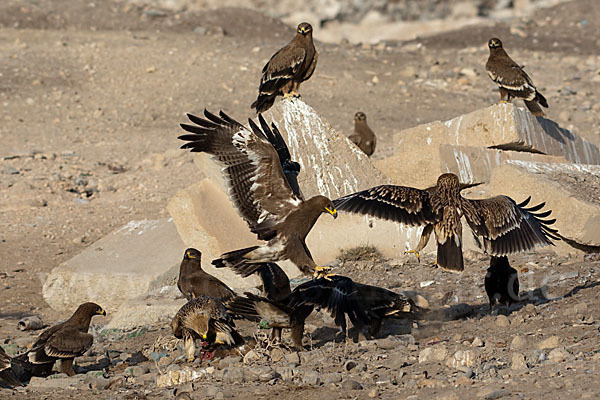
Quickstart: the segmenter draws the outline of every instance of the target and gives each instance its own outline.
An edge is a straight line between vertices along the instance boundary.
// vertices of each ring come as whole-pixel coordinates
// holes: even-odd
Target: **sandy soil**
[[[294,29],[253,10],[225,9],[194,13],[165,11],[156,16],[145,7],[113,2],[8,0],[0,3],[0,143],[0,335],[6,343],[23,343],[32,336],[15,330],[16,321],[23,315],[37,314],[49,323],[67,317],[50,309],[40,295],[45,274],[115,228],[133,219],[151,219],[166,216],[165,204],[176,191],[193,183],[196,170],[188,154],[178,150],[177,136],[186,112],[222,109],[239,121],[249,117],[262,66],[274,50],[289,41]],[[509,324],[485,312],[482,283],[486,260],[475,258],[463,276],[452,275],[403,259],[382,263],[364,262],[340,267],[342,271],[361,281],[426,293],[433,308],[467,303],[474,307],[465,318],[454,321],[425,321],[412,332],[417,344],[392,349],[343,343],[322,345],[324,367],[305,365],[320,373],[341,372],[348,358],[367,364],[366,371],[343,371],[365,389],[349,392],[336,382],[315,387],[306,384],[245,382],[241,386],[205,381],[199,389],[215,384],[224,396],[284,396],[356,398],[409,396],[479,398],[498,389],[505,398],[539,398],[551,395],[596,398],[598,391],[598,315],[595,299],[599,263],[592,258],[569,260],[539,255],[516,256],[513,262],[530,281],[523,288],[538,289],[545,276],[578,272],[552,282],[548,301],[536,294],[529,305],[511,314]],[[498,94],[483,69],[488,53],[485,43],[492,36],[501,37],[510,55],[524,65],[549,102],[548,116],[600,146],[600,11],[594,0],[580,0],[536,12],[534,17],[522,20],[497,21],[420,40],[360,46],[316,43],[321,57],[314,77],[302,87],[303,99],[346,135],[352,131],[352,115],[358,110],[364,111],[378,137],[377,159],[392,154],[392,134],[417,124],[454,117],[498,101]],[[150,384],[142,385],[134,379],[111,391],[89,391],[78,386],[67,390],[33,388],[15,393],[14,398],[112,397],[135,393],[150,397],[163,397],[167,391]],[[484,341],[473,376],[456,383],[463,372],[446,366],[445,362],[418,363],[419,353],[437,341],[447,348],[449,358],[455,351],[470,347],[476,336]],[[102,343],[103,348],[130,354],[169,331],[159,328],[134,339]],[[564,353],[561,361],[544,361],[550,350],[538,349],[537,343],[555,334]],[[524,369],[512,369],[513,353],[523,354],[528,364]],[[524,336],[528,346],[512,348],[513,336]],[[386,360],[400,357],[406,362],[387,369]],[[379,384],[375,378],[379,372],[395,376]],[[422,288],[419,283],[431,280],[436,283]],[[120,371],[109,369],[109,376],[116,376]]]

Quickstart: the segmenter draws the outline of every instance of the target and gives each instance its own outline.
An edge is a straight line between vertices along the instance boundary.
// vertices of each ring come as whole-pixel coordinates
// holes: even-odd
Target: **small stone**
[[[351,380],[347,379],[349,380],[344,380],[341,385],[341,389],[344,391],[351,390],[361,390],[363,389],[362,385],[358,382],[354,380]]]
[[[448,353],[446,346],[438,344],[434,346],[423,349],[419,354],[419,363],[434,361],[443,361],[446,357]]]
[[[525,337],[520,335],[516,335],[513,339],[510,345],[511,349],[522,349],[526,347],[527,346],[527,342]]]
[[[343,377],[341,373],[325,373],[327,374],[322,374],[321,379],[324,385],[325,384],[335,383],[339,383],[342,381]]]
[[[559,343],[559,339],[558,336],[552,336],[538,343],[537,346],[538,349],[552,349],[557,347]]]
[[[468,386],[472,385],[473,381],[464,375],[461,375],[456,379],[455,384],[457,386]]]
[[[483,347],[484,345],[484,343],[482,339],[478,337],[474,337],[476,338],[471,342],[471,346],[476,347]]]
[[[293,368],[288,366],[279,366],[274,368],[276,373],[278,373],[284,381],[291,381],[294,376],[295,376],[297,371]]]
[[[243,359],[244,364],[250,364],[261,359],[260,355],[255,351],[253,350],[251,350],[247,353],[246,353]]]
[[[288,363],[297,365],[300,364],[300,358],[298,353],[296,352],[292,352],[294,353],[288,353],[284,355],[285,360],[288,362]]]
[[[302,375],[302,383],[306,385],[313,386],[318,386],[321,384],[321,380],[320,375],[317,371],[308,371]]]
[[[377,388],[374,388],[369,391],[368,396],[370,398],[376,398],[378,396],[378,392]]]
[[[241,361],[241,357],[232,356],[228,356],[220,360],[219,359],[218,368],[222,370]]]
[[[284,349],[278,348],[280,347],[276,347],[272,349],[270,353],[270,357],[273,362],[278,362],[284,359],[285,354],[283,350]]]
[[[548,360],[552,362],[558,363],[563,361],[567,359],[569,357],[569,353],[567,353],[564,349],[560,348],[554,348],[548,355]]]
[[[223,370],[223,382],[228,383],[246,383],[246,377],[245,370],[240,367],[228,367]]]
[[[450,367],[456,368],[469,367],[469,368],[473,366],[475,361],[478,357],[478,353],[474,350],[459,350],[450,358],[446,361],[446,365]]]
[[[137,365],[125,369],[125,375],[128,376],[139,377],[149,372],[149,368],[146,366],[141,365]]]
[[[506,327],[510,325],[510,321],[508,317],[504,315],[498,315],[496,318],[496,325],[500,327]]]
[[[525,356],[521,353],[513,353],[512,355],[512,359],[511,368],[514,370],[524,370],[528,368],[527,365],[525,361]]]
[[[509,391],[505,389],[495,389],[483,388],[477,395],[478,398],[481,398],[485,400],[493,400],[501,398],[505,396],[509,395]]]

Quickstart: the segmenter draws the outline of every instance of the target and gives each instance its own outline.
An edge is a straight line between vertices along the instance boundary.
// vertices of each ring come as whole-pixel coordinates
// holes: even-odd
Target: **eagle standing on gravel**
[[[354,117],[355,126],[354,127],[354,133],[349,136],[349,141],[350,140],[360,148],[366,155],[370,157],[374,152],[376,144],[376,138],[374,132],[370,128],[367,123],[366,118],[366,114],[362,112],[357,112]]]
[[[179,276],[177,284],[178,288],[188,301],[201,295],[213,297],[223,301],[231,298],[235,296],[235,292],[219,279],[205,272],[201,266],[201,252],[193,248],[188,248],[185,252],[182,262],[180,266]]]
[[[502,304],[508,307],[513,303],[519,301],[519,283],[517,270],[511,267],[506,256],[497,257],[492,256],[490,260],[490,266],[487,271],[484,281],[485,290],[490,302],[490,312],[496,304]]]
[[[258,98],[250,107],[256,109],[256,113],[262,113],[269,109],[273,104],[276,96],[281,95],[285,97],[293,96],[299,97],[298,91],[301,82],[309,79],[313,73],[317,64],[318,54],[314,46],[312,35],[313,28],[309,23],[303,22],[298,25],[296,35],[289,44],[277,51],[265,65],[262,70],[263,73],[259,87],[259,93]]]
[[[187,360],[190,362],[194,361],[195,355],[195,339],[201,339],[210,344],[225,344],[231,346],[235,346],[243,344],[244,340],[241,336],[235,329],[235,325],[231,315],[227,311],[222,303],[217,299],[206,296],[198,296],[181,307],[172,320],[171,325],[173,334],[176,338],[183,339]]]
[[[329,213],[336,219],[337,213],[330,198],[318,195],[304,201],[295,195],[287,181],[277,152],[266,136],[253,121],[249,120],[250,130],[221,112],[218,117],[205,110],[204,119],[188,114],[194,125],[181,124],[182,128],[191,134],[182,135],[178,138],[187,142],[180,148],[189,149],[193,152],[207,152],[223,167],[222,172],[229,188],[228,193],[233,204],[259,240],[267,241],[267,245],[255,246],[226,253],[212,263],[218,267],[234,267],[242,263],[256,264],[280,261],[289,259],[305,274],[311,273],[323,277],[330,268],[317,266],[313,260],[305,242],[306,237],[322,213]],[[260,114],[259,119],[263,128],[269,128]]]
[[[30,350],[19,356],[15,357],[15,359],[26,362],[32,365],[33,369],[32,374],[44,376],[49,375],[55,362],[60,360],[60,371],[71,376],[75,375],[72,365],[75,357],[83,355],[93,344],[93,335],[88,332],[89,327],[92,317],[96,315],[106,316],[106,312],[98,305],[94,303],[89,302],[80,305],[72,316],[66,321],[60,324],[54,326],[42,332],[33,344]]]
[[[369,215],[413,226],[425,226],[416,250],[410,250],[419,257],[419,253],[426,245],[433,230],[437,243],[437,266],[453,271],[460,271],[464,269],[462,250],[462,229],[461,218],[463,214],[480,245],[486,253],[499,256],[517,252],[531,250],[537,245],[552,245],[551,239],[560,240],[555,229],[549,227],[555,220],[542,220],[550,215],[551,211],[535,213],[545,206],[545,202],[525,209],[531,197],[519,204],[509,197],[501,195],[487,199],[473,200],[462,197],[460,192],[466,185],[461,186],[458,177],[450,172],[440,176],[435,187],[425,190],[401,186],[383,185],[345,196],[334,200],[334,205],[340,210]]]
[[[512,97],[520,98],[524,100],[525,104],[532,114],[536,116],[543,116],[544,114],[540,105],[548,109],[548,104],[546,99],[542,94],[538,92],[531,79],[520,65],[515,62],[511,59],[503,48],[502,42],[497,38],[491,38],[488,43],[490,54],[486,64],[486,69],[491,79],[498,84],[501,97],[501,102],[509,102]]]

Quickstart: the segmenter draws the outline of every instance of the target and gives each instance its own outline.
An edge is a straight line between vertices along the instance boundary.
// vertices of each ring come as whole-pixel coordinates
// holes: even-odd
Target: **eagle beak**
[[[104,309],[100,309],[97,313],[99,315],[106,316],[106,313]]]
[[[325,210],[329,213],[335,218],[333,219],[336,219],[338,215],[337,210],[335,209],[332,210],[327,207],[325,207]]]

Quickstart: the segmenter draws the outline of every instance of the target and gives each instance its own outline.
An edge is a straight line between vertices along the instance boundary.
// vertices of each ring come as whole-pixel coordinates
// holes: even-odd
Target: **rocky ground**
[[[222,109],[241,121],[249,117],[262,65],[293,33],[292,28],[255,10],[223,9],[208,12],[162,9],[121,2],[47,1],[8,1],[0,3],[0,49],[4,56],[0,68],[0,305],[0,336],[6,349],[17,353],[39,333],[17,332],[16,323],[23,315],[39,315],[49,325],[69,316],[50,309],[41,297],[41,285],[47,272],[106,234],[133,219],[152,219],[169,216],[164,207],[175,192],[193,182],[196,170],[188,153],[177,150],[178,123],[183,122],[185,112]],[[442,398],[539,398],[553,395],[595,398],[598,386],[598,316],[595,298],[599,262],[594,257],[557,258],[543,252],[510,258],[520,273],[525,300],[509,316],[488,314],[482,283],[487,260],[471,254],[466,271],[458,276],[431,268],[432,258],[418,264],[411,258],[383,261],[371,258],[340,263],[339,271],[363,282],[421,293],[434,313],[414,326],[403,321],[388,325],[376,341],[337,344],[332,322],[320,314],[309,320],[307,342],[312,351],[299,354],[262,345],[244,359],[235,355],[193,367],[206,374],[193,384],[178,388],[196,397],[300,396],[309,399],[327,396],[345,398],[391,398],[415,396]],[[593,0],[579,0],[536,11],[528,17],[488,19],[474,26],[410,41],[388,41],[377,44],[317,43],[321,58],[315,76],[302,87],[303,98],[340,131],[350,134],[354,112],[364,110],[379,139],[375,159],[391,155],[393,133],[421,123],[447,119],[494,103],[499,96],[483,70],[488,51],[485,44],[492,35],[502,38],[510,55],[525,67],[549,101],[548,117],[600,146],[600,40],[600,11]],[[13,392],[3,388],[0,395],[16,398],[63,398],[67,397],[162,398],[173,390],[157,386],[157,376],[184,368],[167,327],[155,326],[124,335],[98,335],[91,353],[77,361],[83,373],[73,378],[35,380],[26,388]],[[244,335],[262,337],[263,331],[248,323],[240,323]]]

